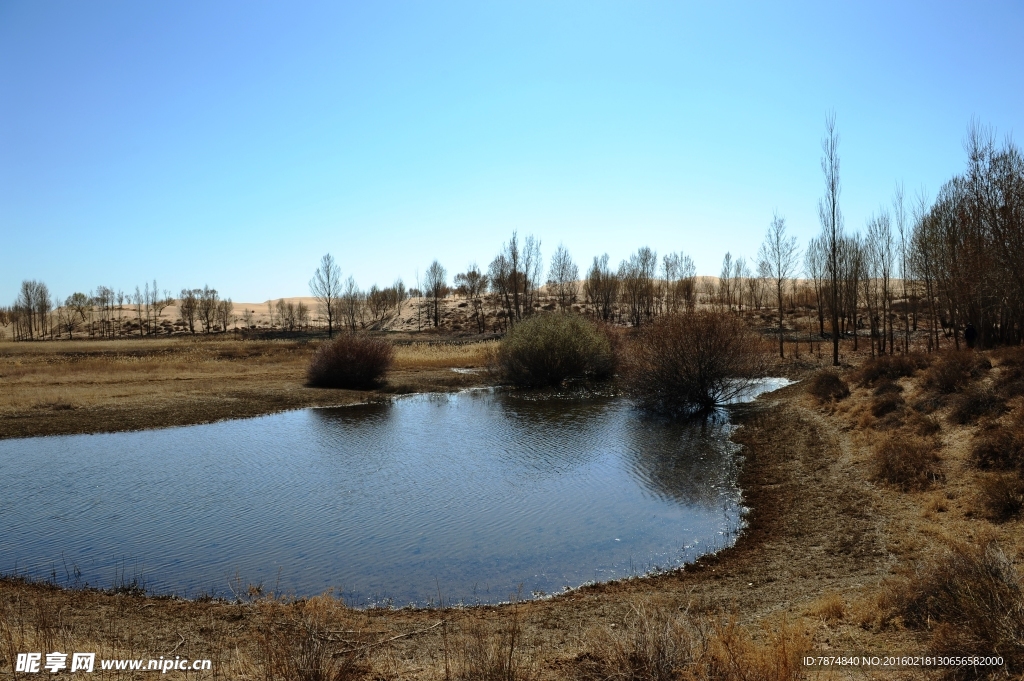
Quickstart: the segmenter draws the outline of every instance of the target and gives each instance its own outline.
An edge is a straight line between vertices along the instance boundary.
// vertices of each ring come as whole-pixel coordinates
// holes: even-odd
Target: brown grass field
[[[733,411],[744,459],[741,478],[749,524],[734,546],[673,573],[586,587],[554,598],[488,607],[353,611],[328,595],[296,602],[239,584],[236,602],[179,600],[135,593],[67,590],[8,577],[0,583],[0,673],[11,674],[17,651],[92,650],[104,658],[176,656],[213,659],[212,673],[168,673],[168,678],[281,679],[799,679],[975,678],[975,670],[804,668],[803,655],[1001,654],[1007,663],[993,676],[1019,678],[1024,669],[1024,588],[1020,578],[1022,457],[1007,451],[1024,443],[1024,354],[1012,351],[924,356],[894,367],[844,349],[849,397],[813,396],[805,380]],[[175,339],[147,341],[0,344],[0,436],[7,437],[178,425],[320,404],[340,404],[383,398],[390,392],[450,389],[491,380],[486,373],[460,374],[451,368],[484,366],[490,345],[483,343],[402,346],[386,389],[372,393],[307,389],[301,379],[313,345],[289,341],[198,341]],[[800,364],[787,360],[778,371],[810,379],[822,365],[805,353]],[[912,443],[924,453],[892,462],[893,443]],[[148,678],[147,672],[99,672],[95,678]]]
[[[422,342],[399,345],[388,385],[378,394],[305,387],[303,375],[318,341],[272,340],[238,340],[226,335],[112,340],[91,340],[0,344],[0,438],[73,433],[104,432],[201,423],[220,419],[253,416],[294,408],[348,404],[378,398],[387,393],[456,389],[478,384],[485,376],[453,372],[452,368],[484,368],[486,353],[493,342],[468,343]]]

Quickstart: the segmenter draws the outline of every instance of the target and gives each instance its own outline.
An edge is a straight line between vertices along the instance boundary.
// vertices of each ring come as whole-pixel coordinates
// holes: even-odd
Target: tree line
[[[731,312],[774,310],[770,330],[778,335],[780,355],[785,356],[785,338],[801,318],[817,327],[806,332],[831,340],[834,364],[838,364],[840,339],[850,339],[855,350],[865,341],[873,355],[910,351],[911,339],[919,330],[929,351],[945,342],[960,348],[967,328],[980,346],[1024,342],[1024,162],[1012,139],[997,143],[993,130],[972,122],[965,139],[967,169],[944,184],[932,203],[922,193],[911,203],[898,183],[891,198],[867,220],[862,231],[846,232],[841,208],[840,139],[834,114],[828,114],[822,144],[823,195],[819,203],[820,233],[801,250],[780,214],[773,215],[757,255],[752,261],[726,253],[718,277],[697,278],[695,262],[683,251],[661,254],[644,245],[614,267],[607,253],[593,258],[589,268],[581,269],[561,243],[545,266],[539,238],[512,233],[484,269],[473,263],[453,276],[435,259],[410,289],[399,278],[390,286],[361,289],[351,275],[343,279],[339,265],[329,253],[323,256],[308,286],[317,303],[315,314],[304,304],[281,300],[267,304],[271,327],[289,330],[316,328],[357,330],[389,328],[410,302],[418,329],[443,327],[451,321],[443,301],[455,295],[476,332],[504,332],[540,310],[590,314],[606,322],[641,327],[656,317],[705,305]],[[211,333],[242,321],[245,328],[255,328],[255,311],[246,309],[236,318],[233,303],[210,287],[183,289],[176,298],[153,282],[128,293],[105,286],[59,300],[41,281],[25,280],[13,305],[0,308],[0,325],[18,340],[61,337],[84,333],[96,338],[178,332]],[[173,323],[161,317],[166,307],[177,304],[179,320]]]

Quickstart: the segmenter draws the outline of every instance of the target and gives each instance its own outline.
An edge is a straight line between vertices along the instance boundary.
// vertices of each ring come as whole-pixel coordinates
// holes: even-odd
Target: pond
[[[153,593],[229,596],[250,584],[262,584],[265,591],[303,596],[329,590],[358,607],[446,602],[487,603],[554,593],[592,581],[603,581],[675,567],[731,543],[742,523],[735,451],[726,420],[686,425],[643,418],[624,397],[525,395],[490,389],[448,394],[415,395],[386,403],[288,412],[263,417],[149,431],[0,441],[0,570],[73,586],[117,587],[137,582]]]

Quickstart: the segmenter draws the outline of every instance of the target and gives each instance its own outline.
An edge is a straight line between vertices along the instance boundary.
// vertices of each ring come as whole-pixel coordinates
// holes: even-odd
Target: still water
[[[491,390],[405,397],[391,403],[295,411],[258,418],[149,431],[0,441],[0,570],[70,585],[108,587],[137,580],[154,593],[230,595],[241,586],[257,584],[281,594],[312,595],[331,589],[353,606],[424,604],[435,602],[501,602],[517,591],[525,597],[676,566],[731,543],[741,523],[735,452],[726,422],[683,425],[644,418],[622,397],[527,396]]]

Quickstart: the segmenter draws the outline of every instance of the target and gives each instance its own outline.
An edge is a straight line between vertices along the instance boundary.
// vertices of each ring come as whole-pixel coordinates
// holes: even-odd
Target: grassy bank
[[[104,432],[193,424],[222,419],[254,416],[287,409],[355,403],[386,394],[432,390],[446,390],[480,384],[480,375],[453,372],[452,368],[483,367],[489,342],[453,344],[405,341],[397,347],[394,367],[385,386],[376,392],[318,389],[303,385],[308,363],[319,342],[177,337],[100,341],[68,341],[0,344],[0,438],[77,433]]]
[[[152,657],[177,655],[214,660],[212,678],[521,679],[781,679],[819,676],[798,666],[800,655],[984,653],[995,644],[1011,662],[1020,647],[1017,556],[1022,547],[1019,508],[994,506],[993,478],[1013,482],[1016,464],[991,462],[991,443],[1018,437],[1024,406],[1016,387],[1021,364],[1013,353],[975,354],[951,367],[934,358],[882,369],[862,356],[838,374],[851,391],[809,392],[808,382],[791,385],[733,413],[744,458],[740,482],[748,508],[747,527],[735,546],[674,573],[587,587],[550,599],[497,607],[354,611],[329,597],[292,601],[237,584],[238,603],[183,601],[133,594],[72,591],[7,579],[0,589],[0,669],[10,670],[14,653],[32,650],[95,650],[102,657]],[[484,348],[441,346],[399,348],[398,364],[407,377],[461,375],[449,370]],[[930,445],[920,461],[930,471],[911,485],[889,475],[883,464],[889,443],[902,439]],[[930,675],[918,670],[862,672],[830,669],[821,678],[918,678]],[[983,632],[977,620],[958,620],[953,611],[981,613],[999,625]],[[971,597],[979,575],[989,575],[987,601]],[[286,359],[267,359],[267,372],[283,371]],[[813,367],[790,365],[791,371],[810,377]],[[232,359],[209,358],[207,367]]]

